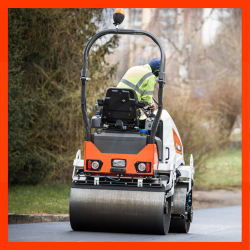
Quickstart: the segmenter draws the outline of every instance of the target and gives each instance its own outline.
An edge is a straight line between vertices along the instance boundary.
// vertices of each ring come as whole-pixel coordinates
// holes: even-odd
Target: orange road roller
[[[82,90],[81,103],[86,135],[83,157],[80,149],[77,153],[73,165],[72,183],[70,197],[70,223],[73,230],[78,231],[101,231],[154,234],[167,234],[168,232],[187,233],[193,218],[192,195],[194,170],[192,154],[188,166],[184,161],[184,151],[181,139],[176,126],[168,112],[163,109],[163,95],[165,60],[165,53],[159,40],[151,33],[141,30],[119,29],[118,25],[124,20],[125,12],[121,9],[117,9],[113,16],[116,28],[102,31],[94,35],[89,41],[84,51],[83,66],[81,74]],[[107,34],[132,35],[144,35],[152,39],[160,49],[161,59],[158,81],[158,101],[154,99],[158,107],[155,111],[149,108],[146,102],[137,100],[136,89],[130,88],[108,88],[104,99],[97,99],[96,114],[92,117],[90,125],[87,113],[86,102],[87,85],[92,83],[88,77],[88,55],[91,47],[97,39]],[[140,128],[139,121],[142,111],[146,116],[145,126]],[[96,132],[91,134],[91,128],[95,128]]]

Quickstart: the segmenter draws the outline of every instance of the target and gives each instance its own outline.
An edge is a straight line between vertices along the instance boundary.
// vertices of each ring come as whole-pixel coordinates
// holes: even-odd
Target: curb
[[[9,212],[8,217],[8,224],[15,224],[30,223],[49,222],[62,222],[69,221],[69,215],[49,215],[51,214],[45,215],[37,215],[19,214],[10,214]]]

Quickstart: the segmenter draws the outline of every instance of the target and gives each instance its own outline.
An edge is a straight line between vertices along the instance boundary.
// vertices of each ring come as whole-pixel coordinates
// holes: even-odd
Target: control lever
[[[158,105],[158,101],[153,97],[152,96],[153,101]]]
[[[100,115],[100,111],[98,109],[98,104],[95,104],[96,114],[94,115]]]
[[[149,117],[155,117],[154,110],[155,109],[150,109],[149,112]]]

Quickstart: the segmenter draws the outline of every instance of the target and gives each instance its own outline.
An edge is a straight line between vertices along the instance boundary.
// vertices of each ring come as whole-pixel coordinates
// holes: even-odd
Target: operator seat
[[[106,96],[103,102],[102,118],[102,122],[103,124],[112,125],[117,125],[117,124],[125,126],[139,126],[139,117],[140,113],[138,105],[138,101],[137,96],[134,90],[125,88],[109,88],[107,91]]]

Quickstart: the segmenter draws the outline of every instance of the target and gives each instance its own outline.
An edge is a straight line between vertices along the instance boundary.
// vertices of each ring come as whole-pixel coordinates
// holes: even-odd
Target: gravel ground
[[[241,190],[209,190],[211,191],[205,190],[194,190],[193,193],[193,206],[194,210],[199,209],[214,208],[219,207],[232,206],[241,205],[241,203],[242,195]]]

